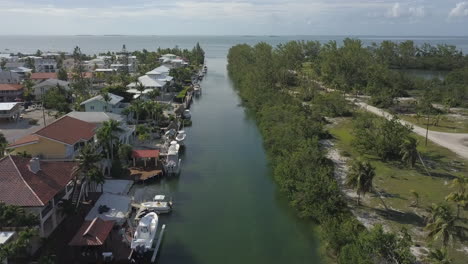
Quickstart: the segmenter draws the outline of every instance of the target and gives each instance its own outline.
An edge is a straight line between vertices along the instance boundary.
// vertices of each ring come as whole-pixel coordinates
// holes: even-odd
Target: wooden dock
[[[154,263],[156,259],[158,253],[162,240],[166,226],[165,224],[164,224],[161,229],[161,230],[156,246],[153,254],[151,259],[151,263]]]

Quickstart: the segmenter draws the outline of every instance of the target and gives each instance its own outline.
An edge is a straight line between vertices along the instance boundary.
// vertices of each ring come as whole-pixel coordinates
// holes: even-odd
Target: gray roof
[[[123,122],[126,118],[122,115],[106,112],[82,112],[74,111],[69,113],[68,112],[67,116],[87,122],[92,123],[98,124],[111,120],[115,120],[119,122]]]
[[[67,88],[69,88],[69,82],[56,79],[48,79],[38,84],[33,87],[35,89],[46,86],[57,86],[57,84],[62,87]]]
[[[23,62],[8,62],[5,64],[5,68],[11,69],[13,68],[24,67],[25,65],[25,63]]]
[[[108,93],[109,96],[111,100],[108,103],[112,105],[114,105],[122,101],[124,98],[120,96],[110,93]],[[93,101],[98,100],[104,102],[105,102],[102,96],[103,95],[99,95],[82,102],[81,105],[83,105]]]

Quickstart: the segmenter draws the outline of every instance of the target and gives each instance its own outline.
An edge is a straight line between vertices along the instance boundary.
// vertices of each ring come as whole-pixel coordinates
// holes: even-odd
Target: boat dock
[[[165,224],[164,224],[161,229],[161,230],[156,246],[154,250],[154,252],[151,259],[151,263],[154,263],[156,259],[163,237],[166,226]]]

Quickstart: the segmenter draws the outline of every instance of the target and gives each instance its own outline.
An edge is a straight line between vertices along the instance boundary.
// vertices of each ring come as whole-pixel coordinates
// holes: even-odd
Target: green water
[[[157,263],[168,264],[231,264],[265,263],[272,264],[321,263],[317,253],[318,243],[312,231],[312,226],[298,220],[277,191],[271,176],[259,132],[254,121],[247,116],[244,109],[239,106],[240,101],[227,76],[225,58],[210,58],[208,62],[209,72],[202,84],[203,96],[195,100],[191,109],[194,127],[187,128],[186,150],[182,158],[182,173],[178,178],[168,179],[149,185],[136,187],[136,194],[150,200],[155,194],[162,193],[172,196],[174,200],[174,210],[169,216],[160,216],[160,222],[167,224],[165,236]]]

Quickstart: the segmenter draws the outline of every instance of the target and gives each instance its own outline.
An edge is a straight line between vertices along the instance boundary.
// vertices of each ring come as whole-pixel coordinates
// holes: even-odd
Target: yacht
[[[138,253],[144,253],[148,251],[152,250],[153,242],[156,234],[158,222],[158,216],[156,213],[152,212],[147,214],[141,218],[134,234],[133,239],[131,243],[131,248]]]
[[[184,110],[183,114],[183,118],[186,119],[190,120],[191,118],[191,113],[189,109],[185,109],[187,110]]]

